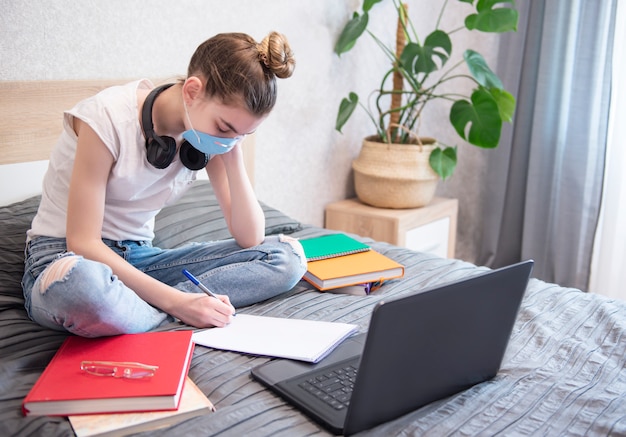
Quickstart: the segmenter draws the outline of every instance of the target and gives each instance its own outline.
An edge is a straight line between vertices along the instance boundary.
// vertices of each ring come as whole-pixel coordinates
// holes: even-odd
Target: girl
[[[264,237],[264,216],[245,171],[240,140],[254,131],[267,116],[276,102],[276,78],[290,77],[296,64],[286,38],[273,31],[259,44],[245,34],[219,34],[200,45],[192,57],[185,80],[155,88],[147,79],[111,88],[81,102],[65,113],[63,132],[55,148],[44,180],[41,204],[27,235],[25,273],[22,281],[28,315],[42,326],[90,337],[149,331],[176,318],[195,327],[224,326],[230,322],[235,308],[264,300],[293,288],[307,269],[301,244],[286,235]],[[208,243],[194,243],[178,249],[164,250],[152,246],[154,218],[162,207],[175,201],[195,179],[196,171],[205,168],[233,239]],[[209,297],[183,276],[182,269],[188,269],[207,287],[217,293],[217,299]]]

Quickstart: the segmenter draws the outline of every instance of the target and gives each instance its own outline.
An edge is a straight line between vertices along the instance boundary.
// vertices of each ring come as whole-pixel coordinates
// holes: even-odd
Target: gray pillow
[[[173,205],[166,207],[157,215],[155,222],[155,238],[153,242],[154,246],[165,248],[175,248],[192,241],[201,242],[231,238],[221,211],[211,185],[207,180],[199,180]],[[261,202],[266,220],[265,235],[289,234],[302,229],[301,223],[272,208]]]
[[[8,306],[16,305],[23,307],[23,297],[21,285],[21,281],[24,270],[24,255],[26,232],[30,227],[33,218],[37,210],[40,200],[40,196],[35,196],[20,202],[0,207],[0,297],[0,308],[4,309]]]

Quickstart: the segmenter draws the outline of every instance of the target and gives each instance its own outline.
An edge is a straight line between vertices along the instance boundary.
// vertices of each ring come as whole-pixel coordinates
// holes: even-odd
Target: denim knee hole
[[[61,257],[51,263],[42,273],[40,283],[40,293],[44,294],[49,287],[54,283],[65,279],[79,260],[78,256],[72,254],[68,254]]]

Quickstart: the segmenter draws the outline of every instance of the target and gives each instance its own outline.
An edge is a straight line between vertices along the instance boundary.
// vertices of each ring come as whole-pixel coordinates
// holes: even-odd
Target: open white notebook
[[[343,323],[258,316],[238,313],[231,323],[223,328],[213,328],[193,333],[192,339],[197,345],[258,355],[278,357],[317,363],[345,339],[359,330],[357,325]]]

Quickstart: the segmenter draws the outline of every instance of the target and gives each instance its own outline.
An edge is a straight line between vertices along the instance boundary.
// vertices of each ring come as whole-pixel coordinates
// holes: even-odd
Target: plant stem
[[[448,2],[448,0],[445,0],[442,6],[437,20],[435,29],[439,29],[444,12]]]
[[[393,79],[393,92],[391,97],[390,118],[390,126],[399,124],[400,120],[400,114],[399,109],[402,103],[403,77],[398,68],[394,68]],[[407,13],[408,7],[405,3],[401,3],[398,9],[398,17],[396,33],[396,59],[399,59],[406,44],[404,28],[404,21]],[[397,134],[397,128],[394,136],[394,138]],[[395,67],[399,67],[397,64]]]
[[[466,29],[466,27],[465,26],[461,26],[459,27],[447,32],[450,35],[459,31],[462,30]]]

